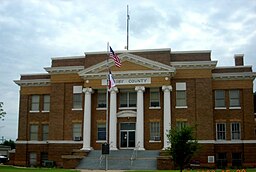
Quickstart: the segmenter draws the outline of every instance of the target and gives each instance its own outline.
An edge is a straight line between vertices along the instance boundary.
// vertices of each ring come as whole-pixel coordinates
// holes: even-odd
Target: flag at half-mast
[[[119,68],[121,67],[121,63],[120,59],[116,53],[115,53],[111,47],[110,45],[110,57],[114,60],[116,67],[120,67]]]
[[[109,76],[108,81],[108,88],[111,89],[113,87],[115,87],[115,81],[110,70],[109,69],[109,73],[108,78]]]

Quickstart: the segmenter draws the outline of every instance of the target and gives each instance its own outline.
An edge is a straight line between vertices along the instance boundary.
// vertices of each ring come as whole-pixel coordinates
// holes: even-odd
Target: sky
[[[7,114],[4,121],[0,121],[0,138],[16,140],[18,131],[19,91],[19,86],[12,81],[20,79],[20,74],[46,73],[43,67],[51,67],[51,57],[80,56],[84,55],[84,52],[106,51],[108,41],[114,50],[124,50],[126,43],[126,9],[129,4],[130,23],[129,36],[129,50],[146,49],[171,48],[171,51],[180,51],[211,50],[211,58],[218,61],[217,66],[234,66],[234,54],[244,54],[244,65],[253,65],[253,70],[256,71],[256,62],[255,58],[256,50],[256,0],[227,0],[223,1],[215,0],[128,0],[95,0],[91,1],[87,0],[0,0],[0,101],[4,103],[4,109]]]

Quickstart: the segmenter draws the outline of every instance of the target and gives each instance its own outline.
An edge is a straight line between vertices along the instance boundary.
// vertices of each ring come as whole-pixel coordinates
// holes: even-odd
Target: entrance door
[[[134,148],[135,146],[135,123],[121,123],[120,128],[121,129],[120,132],[120,148]]]

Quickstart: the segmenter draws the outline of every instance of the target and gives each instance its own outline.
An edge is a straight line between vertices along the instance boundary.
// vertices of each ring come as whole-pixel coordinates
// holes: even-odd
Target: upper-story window
[[[50,110],[50,95],[44,95],[43,98],[43,111],[49,112]]]
[[[81,110],[82,108],[82,86],[73,86],[73,109],[76,110]]]
[[[137,101],[137,93],[133,90],[121,90],[120,93],[120,107],[136,107]]]
[[[216,136],[217,140],[226,140],[226,124],[224,123],[217,123],[216,126]]]
[[[187,107],[187,103],[186,92],[186,83],[184,82],[177,82],[176,85],[176,107]]]
[[[231,124],[231,139],[234,140],[240,140],[241,138],[241,132],[240,123],[238,122],[234,122],[232,123]]]
[[[226,107],[225,102],[225,91],[223,90],[215,90],[215,107],[224,108]]]
[[[240,94],[239,90],[229,90],[229,106],[232,107],[240,107]]]
[[[30,127],[30,140],[38,140],[38,125],[36,124],[31,124]]]
[[[160,93],[158,88],[150,88],[150,107],[160,107]]]
[[[31,109],[29,110],[34,111],[38,111],[39,113],[39,109],[40,105],[39,107],[40,103],[40,96],[38,95],[32,95],[31,98]]]
[[[96,107],[101,108],[106,108],[106,91],[100,90],[98,90],[98,106]]]
[[[44,141],[48,140],[49,129],[49,125],[47,124],[43,124],[42,127],[42,140]]]

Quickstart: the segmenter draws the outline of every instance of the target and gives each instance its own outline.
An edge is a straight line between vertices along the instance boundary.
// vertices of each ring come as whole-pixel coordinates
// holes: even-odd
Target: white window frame
[[[98,90],[97,103],[97,110],[105,109],[104,110],[106,109],[106,91],[102,90]],[[102,106],[99,105],[105,105],[105,106],[100,107]]]
[[[237,88],[236,90],[229,90],[229,108],[232,109],[240,109],[241,107],[240,96],[240,92]],[[236,102],[235,104],[233,103]]]
[[[31,105],[30,112],[40,112],[40,95],[32,95],[31,98]]]
[[[176,85],[176,108],[185,108],[189,107],[187,105],[187,95],[186,82],[177,82]],[[181,99],[180,97],[181,95]],[[182,102],[184,103],[181,103]]]
[[[215,101],[215,109],[226,109],[225,94],[225,90],[216,90],[214,91],[214,95],[215,99],[214,97]],[[219,92],[223,93],[223,97],[219,97],[218,98],[217,93],[221,93]],[[222,101],[223,101],[224,104],[223,105],[221,104],[222,105],[218,105],[217,106],[218,102]]]
[[[43,97],[43,111],[41,112],[49,112],[50,110],[50,95],[49,94],[45,94]]]
[[[82,86],[73,86],[73,98],[72,105],[73,103],[72,108],[73,106],[72,110],[84,110],[82,109],[83,103],[83,97],[82,90]]]
[[[73,140],[78,141],[82,140],[82,124],[80,123],[73,123],[72,129],[73,139]]]
[[[29,139],[34,141],[38,141],[38,130],[39,126],[36,124],[30,124],[30,138]]]
[[[119,109],[136,109],[137,107],[137,92],[134,90],[121,90],[119,96],[120,94],[120,98]],[[131,100],[135,100],[134,101],[135,106],[132,106]],[[122,99],[122,95],[123,97],[124,95],[126,100],[124,100]],[[126,106],[122,106],[122,104],[126,104]],[[132,96],[134,96],[134,99],[131,99]],[[124,102],[122,102],[123,100]]]
[[[150,124],[150,142],[161,142],[160,129],[160,122],[158,121],[154,121],[156,122],[152,122],[148,123]]]
[[[106,123],[102,122],[98,123],[97,124],[97,142],[105,142],[106,141]],[[105,132],[105,139],[100,139],[99,137],[99,133],[104,133]],[[100,128],[105,129],[105,131],[100,131],[99,130]]]
[[[216,140],[220,141],[225,140],[226,140],[226,133],[227,128],[226,127],[226,123],[216,123]],[[224,129],[226,130],[223,131],[218,131],[218,125],[224,125]],[[225,138],[220,138],[218,137],[220,132],[224,133],[224,136]]]
[[[42,140],[44,141],[48,140],[49,129],[49,125],[47,124],[43,124],[42,127]]]
[[[160,93],[159,88],[150,88],[150,109],[153,109],[158,108],[159,110],[160,106]],[[156,106],[152,104],[157,103],[159,104]]]
[[[241,126],[240,122],[233,122],[230,124],[230,128],[231,132],[230,130],[231,134],[231,140],[241,140]],[[238,125],[238,130],[233,130],[233,125]]]

